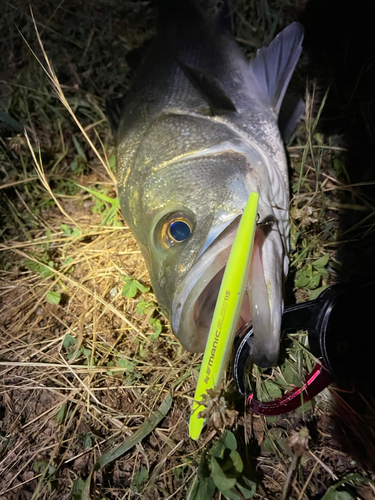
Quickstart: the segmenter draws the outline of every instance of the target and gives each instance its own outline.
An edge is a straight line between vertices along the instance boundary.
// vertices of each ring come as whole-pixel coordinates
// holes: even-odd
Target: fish
[[[235,41],[230,6],[227,1],[207,0],[161,0],[159,4],[158,33],[150,46],[131,88],[122,101],[107,105],[116,145],[118,191],[122,212],[139,245],[146,263],[155,295],[161,309],[169,320],[174,334],[185,348],[193,353],[204,351],[222,277],[241,216],[251,191],[259,194],[258,217],[253,254],[238,329],[251,323],[254,331],[253,360],[260,367],[272,367],[278,360],[285,277],[288,273],[289,195],[288,164],[282,137],[293,129],[300,118],[303,106],[300,99],[290,99],[286,91],[302,50],[303,26],[296,21],[287,27],[266,47],[259,49],[255,58],[249,62]]]

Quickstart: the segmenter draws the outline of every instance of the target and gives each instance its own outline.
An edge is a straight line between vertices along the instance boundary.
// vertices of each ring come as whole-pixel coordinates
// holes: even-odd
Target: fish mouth
[[[239,223],[240,216],[236,216],[234,219],[200,256],[192,268],[177,288],[172,304],[171,322],[173,331],[183,346],[191,352],[200,352],[204,351],[225,268]],[[248,279],[238,324],[238,330],[248,324],[252,324],[254,330],[253,359],[256,364],[261,367],[270,367],[275,365],[278,360],[281,319],[283,306],[282,293],[282,256],[280,252],[275,252],[275,238],[269,235],[265,236],[263,231],[259,226],[256,230],[253,251]]]

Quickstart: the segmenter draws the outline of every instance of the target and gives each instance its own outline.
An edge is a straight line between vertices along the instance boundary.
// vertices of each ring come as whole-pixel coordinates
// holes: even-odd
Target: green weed
[[[141,468],[137,470],[134,474],[130,485],[130,489],[133,491],[138,492],[142,491],[143,488],[149,477],[149,473],[148,469],[144,466],[141,467]]]
[[[121,278],[124,283],[121,294],[125,297],[128,298],[132,298],[136,297],[139,292],[142,293],[146,293],[150,291],[150,287],[145,286],[135,279],[128,276],[122,276]]]
[[[256,484],[252,478],[248,477],[249,472],[245,468],[241,455],[237,450],[238,447],[236,438],[232,432],[226,430],[216,443],[214,443],[210,449],[204,452],[198,468],[196,477],[191,487],[188,497],[189,500],[211,500],[214,496],[217,488],[226,499],[241,500],[241,498],[249,499],[253,497],[256,491]]]

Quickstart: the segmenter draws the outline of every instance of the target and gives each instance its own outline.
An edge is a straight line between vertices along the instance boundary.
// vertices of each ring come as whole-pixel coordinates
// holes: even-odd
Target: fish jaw
[[[248,285],[251,320],[254,332],[252,357],[255,364],[260,367],[265,368],[273,366],[277,363],[279,352],[282,312],[283,314],[283,284],[284,278],[283,267],[287,266],[287,258],[284,252],[283,242],[275,228],[266,237],[262,230],[258,228],[251,262]]]
[[[225,236],[221,235],[211,245],[199,258],[195,264],[179,285],[173,297],[171,315],[171,325],[174,333],[184,347],[191,352],[204,352],[211,321],[224,269],[227,262],[238,224],[238,222],[231,225],[225,232]],[[205,307],[206,314],[201,314]],[[210,284],[214,285],[211,290]]]
[[[238,330],[247,324],[252,323],[254,329],[253,360],[259,367],[270,367],[276,364],[279,353],[280,330],[283,307],[283,269],[287,264],[283,240],[277,228],[271,230],[266,236],[262,228],[257,227],[247,287],[241,308]],[[173,331],[185,348],[193,352],[200,352],[204,351],[217,298],[225,268],[239,223],[238,217],[211,245],[199,258],[177,289],[172,302],[171,323]]]

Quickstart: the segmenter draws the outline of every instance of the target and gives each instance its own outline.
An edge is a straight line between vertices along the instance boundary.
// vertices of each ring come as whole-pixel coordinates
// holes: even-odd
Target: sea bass
[[[118,188],[122,211],[139,244],[147,265],[156,297],[181,344],[190,351],[199,352],[204,350],[222,277],[239,222],[250,193],[255,191],[259,194],[258,223],[248,284],[242,306],[239,327],[252,322],[254,330],[253,359],[261,367],[273,366],[278,359],[281,321],[283,309],[283,284],[288,268],[288,206],[289,202],[287,161],[279,127],[281,120],[280,111],[290,79],[300,56],[304,28],[298,23],[293,23],[278,35],[268,47],[259,50],[255,59],[249,63],[237,45],[231,31],[231,20],[227,2],[215,0],[161,0],[158,34],[152,43],[132,88],[126,96],[120,113],[112,112],[112,124],[116,127],[115,140],[117,148]],[[284,107],[282,133],[290,131],[300,118],[300,105]]]

